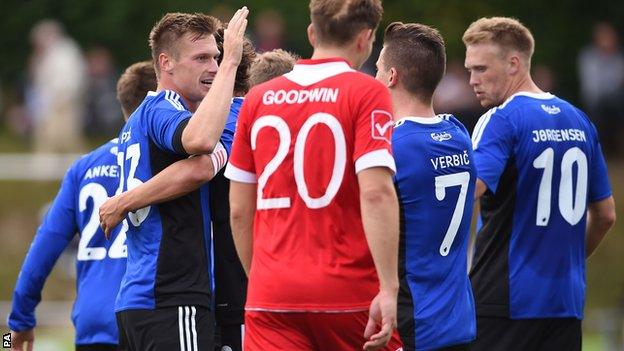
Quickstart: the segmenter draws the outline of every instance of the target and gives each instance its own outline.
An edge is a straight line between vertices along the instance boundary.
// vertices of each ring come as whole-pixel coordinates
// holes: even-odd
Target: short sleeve
[[[243,104],[236,125],[236,130],[233,137],[233,141],[231,149],[231,154],[225,172],[225,176],[231,180],[244,183],[257,183],[253,153],[251,146],[249,125],[250,123],[252,104],[251,98],[247,98]]]
[[[355,172],[358,173],[365,169],[375,167],[386,167],[396,174],[396,166],[391,151],[391,140],[394,122],[391,111],[392,111],[391,99],[388,90],[378,82],[374,81],[369,83],[370,87],[357,88],[357,92],[364,91],[365,93],[360,95],[356,95],[351,102],[351,106],[356,106],[355,113],[355,143],[352,157],[355,162]]]
[[[601,148],[596,130],[592,125],[594,138],[594,142],[592,160],[589,169],[589,187],[588,202],[596,202],[604,199],[612,195],[612,192],[608,176],[606,163]]]
[[[238,118],[239,110],[232,107],[230,110],[220,141],[227,151],[228,155],[230,155],[234,138],[235,131]]]
[[[513,151],[514,139],[514,128],[509,121],[507,117],[497,114],[496,110],[492,110],[481,117],[474,129],[472,138],[474,158],[478,176],[486,185],[489,190],[495,193],[501,175],[505,169],[508,160]]]
[[[168,152],[178,154],[187,154],[183,148],[181,140],[183,130],[189,120],[192,116],[191,112],[185,109],[179,101],[178,95],[170,91],[163,91],[164,99],[158,102],[150,114],[146,116],[147,129],[150,139],[161,149]]]

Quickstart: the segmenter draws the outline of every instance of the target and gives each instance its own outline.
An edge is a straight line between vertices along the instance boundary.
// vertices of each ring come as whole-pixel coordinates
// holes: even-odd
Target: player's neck
[[[357,54],[353,53],[349,47],[340,48],[334,47],[321,47],[319,46],[314,48],[314,51],[311,59],[318,60],[318,59],[339,58],[345,59],[355,70],[360,68],[355,66],[360,64],[357,59]]]
[[[397,121],[405,117],[415,117],[432,118],[436,116],[431,103],[424,103],[410,94],[403,92],[397,92],[391,91],[394,114],[394,120]]]
[[[173,91],[179,95],[183,101],[186,107],[187,106],[189,111],[194,113],[198,107],[200,102],[193,103],[183,95],[177,87],[171,82],[167,79],[163,77],[165,79],[159,79],[157,87],[157,92],[160,92],[164,90],[169,90]]]
[[[545,92],[539,88],[534,82],[528,72],[525,76],[524,74],[523,77],[514,81],[510,84],[510,88],[507,93],[504,100],[508,99],[511,96],[517,93],[522,92],[526,92],[540,94]]]

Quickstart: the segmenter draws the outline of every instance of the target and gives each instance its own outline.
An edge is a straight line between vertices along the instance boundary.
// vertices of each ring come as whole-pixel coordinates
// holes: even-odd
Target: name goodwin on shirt
[[[317,88],[310,90],[276,90],[278,91],[268,90],[263,94],[262,101],[264,105],[283,104],[301,104],[309,102],[323,102],[336,103],[339,93],[339,89],[329,88],[322,87],[324,88]]]

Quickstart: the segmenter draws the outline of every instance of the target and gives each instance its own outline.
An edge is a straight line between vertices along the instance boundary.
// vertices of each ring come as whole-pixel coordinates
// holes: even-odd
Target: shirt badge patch
[[[374,110],[371,115],[372,139],[384,140],[389,143],[391,142],[392,129],[394,122],[390,113],[386,111],[380,110]]]

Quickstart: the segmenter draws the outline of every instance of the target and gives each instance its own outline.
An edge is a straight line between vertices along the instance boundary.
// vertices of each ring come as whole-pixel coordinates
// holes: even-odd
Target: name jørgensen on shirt
[[[323,88],[316,88],[309,90],[276,90],[278,91],[270,90],[266,91],[263,95],[262,101],[264,105],[283,104],[301,104],[311,102],[336,103],[339,93],[339,89],[321,87]]]
[[[578,129],[541,129],[539,130],[532,130],[532,139],[534,143],[552,141],[558,142],[575,141],[587,142],[585,131]]]
[[[467,150],[464,150],[464,152],[459,154],[447,155],[434,158],[430,159],[430,161],[433,166],[435,170],[448,168],[449,167],[457,167],[471,164],[470,163],[470,159]]]

